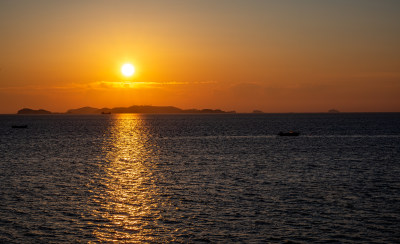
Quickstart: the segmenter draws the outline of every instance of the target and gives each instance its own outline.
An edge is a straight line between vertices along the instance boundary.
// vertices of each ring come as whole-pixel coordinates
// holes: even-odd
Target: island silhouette
[[[70,109],[63,113],[56,113],[59,114],[101,114],[124,113],[140,113],[163,114],[183,114],[181,113],[190,114],[190,113],[197,114],[209,114],[232,113],[237,113],[234,111],[225,111],[218,109],[182,109],[172,106],[165,106],[136,105],[128,107],[103,108],[102,109],[91,107],[85,107],[74,109]],[[36,110],[28,108],[23,108],[16,113],[19,114],[55,114],[47,110],[41,109]]]
[[[52,112],[42,109],[36,110],[31,109],[27,108],[24,108],[20,110],[16,113],[19,114],[52,114]]]

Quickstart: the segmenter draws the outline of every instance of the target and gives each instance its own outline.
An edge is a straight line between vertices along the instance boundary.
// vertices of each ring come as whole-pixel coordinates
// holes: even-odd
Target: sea
[[[181,114],[41,115],[0,115],[0,243],[400,243],[400,113],[322,113],[294,114]],[[277,136],[280,131],[299,131],[299,136]],[[27,128],[12,128],[13,125],[27,125]]]

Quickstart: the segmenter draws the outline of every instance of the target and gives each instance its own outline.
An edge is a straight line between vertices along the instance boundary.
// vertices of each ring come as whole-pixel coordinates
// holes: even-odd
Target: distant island
[[[340,113],[340,111],[335,109],[331,109],[327,112],[330,113]]]
[[[126,107],[106,108],[102,108],[84,107],[76,109],[72,109],[68,110],[65,114],[101,114],[124,113],[143,113],[166,114],[179,114],[183,113],[188,114],[192,113],[195,114],[210,114],[233,113],[237,113],[234,111],[225,111],[218,109],[188,109],[186,110],[171,106],[140,106],[136,105],[134,106]],[[52,114],[52,112],[42,109],[36,110],[25,108],[18,111],[17,114]]]
[[[42,109],[36,110],[31,109],[27,108],[24,108],[20,110],[16,113],[19,114],[39,114],[37,115],[44,114],[52,114],[52,112]]]

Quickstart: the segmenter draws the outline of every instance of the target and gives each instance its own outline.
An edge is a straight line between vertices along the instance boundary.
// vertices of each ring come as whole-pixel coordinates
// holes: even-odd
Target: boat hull
[[[26,125],[15,125],[11,126],[12,128],[23,129],[29,127]]]

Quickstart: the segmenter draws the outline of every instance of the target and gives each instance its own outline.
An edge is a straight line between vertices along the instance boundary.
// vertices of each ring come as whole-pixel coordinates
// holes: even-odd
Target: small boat
[[[111,114],[111,112],[101,112],[101,114]]]
[[[13,125],[10,127],[14,128],[18,128],[23,129],[21,128],[26,128],[29,126],[25,125]]]
[[[300,133],[298,132],[288,131],[290,132],[279,132],[278,135],[281,136],[299,136]]]

